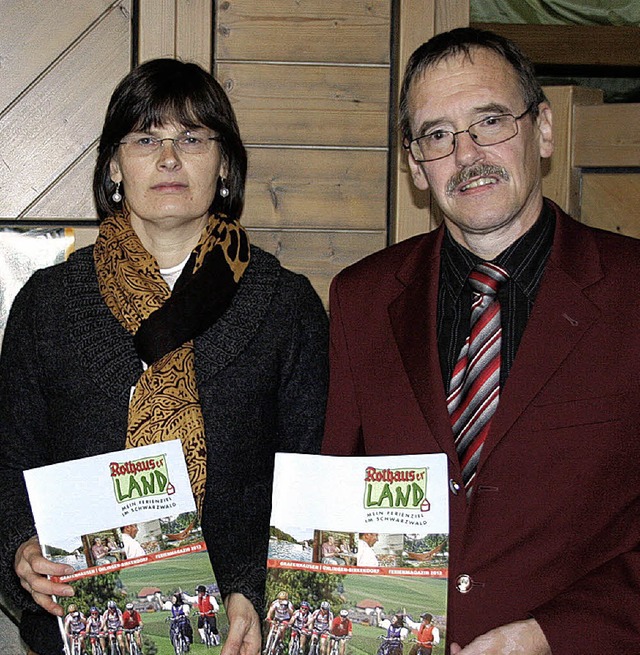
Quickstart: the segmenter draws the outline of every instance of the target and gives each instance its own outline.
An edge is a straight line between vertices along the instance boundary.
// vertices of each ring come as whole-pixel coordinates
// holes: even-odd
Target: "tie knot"
[[[496,295],[500,287],[509,277],[508,273],[500,267],[490,262],[480,262],[472,271],[469,276],[469,282],[474,292],[484,295]]]

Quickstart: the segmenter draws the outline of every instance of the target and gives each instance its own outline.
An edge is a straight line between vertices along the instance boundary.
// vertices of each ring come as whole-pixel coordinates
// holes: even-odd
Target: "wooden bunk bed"
[[[547,168],[544,180],[544,194],[555,200],[575,217],[588,224],[640,239],[640,103],[604,103],[602,92],[591,88],[571,86],[546,86],[545,90],[553,107],[556,150]],[[596,76],[602,76],[607,70],[617,74],[622,68],[627,76],[640,76],[640,28],[628,26],[534,25],[518,25],[494,23],[472,23],[476,27],[493,30],[517,42],[539,68],[560,70],[581,68],[594,71]]]

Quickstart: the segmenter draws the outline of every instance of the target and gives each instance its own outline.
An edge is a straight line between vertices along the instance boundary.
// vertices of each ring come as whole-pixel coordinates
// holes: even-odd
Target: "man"
[[[329,651],[329,638],[330,628],[334,618],[330,608],[330,603],[327,601],[322,601],[319,608],[314,611],[310,616],[308,621],[307,628],[311,635],[312,643],[319,640],[320,644],[319,651],[320,655],[327,655]]]
[[[77,640],[80,654],[85,652],[84,643],[84,639],[86,632],[86,620],[83,614],[80,612],[75,604],[68,605],[68,612],[64,620],[64,629],[68,641],[70,652],[74,652],[73,645],[74,640]]]
[[[300,604],[299,608],[295,610],[289,622],[291,630],[291,638],[289,644],[289,654],[291,655],[295,652],[304,654],[308,633],[306,629],[309,618],[310,606],[309,601],[303,600]],[[296,639],[296,635],[299,640],[299,647],[297,650],[294,646]]]
[[[199,614],[197,628],[203,644],[207,642],[205,624],[207,624],[216,646],[220,643],[220,638],[217,626],[217,620],[216,615],[219,610],[219,605],[213,593],[209,593],[205,585],[201,584],[196,587],[197,597],[195,601]]]
[[[134,607],[133,602],[128,602],[125,607],[122,619],[122,625],[126,635],[127,652],[131,653],[131,640],[135,638],[139,651],[142,652],[142,644],[141,631],[143,626],[143,622],[140,614]]]
[[[431,655],[434,645],[439,644],[440,638],[439,630],[433,623],[433,616],[429,613],[420,614],[421,622],[415,622],[407,617],[405,617],[404,622],[406,626],[416,631],[416,642],[411,648],[409,655]]]
[[[93,605],[86,620],[86,626],[87,646],[86,650],[90,650],[92,654],[98,652],[97,644],[99,643],[104,652],[106,645],[104,635],[102,632],[102,618],[99,609]]]
[[[123,548],[126,559],[129,559],[146,555],[145,551],[141,544],[135,539],[139,531],[137,524],[129,524],[121,528]]]
[[[369,566],[378,567],[379,563],[376,555],[373,549],[374,544],[378,541],[378,533],[360,533],[358,542],[357,559],[357,566]]]
[[[289,599],[288,592],[284,591],[280,591],[274,601],[270,604],[266,618],[267,622],[271,624],[271,630],[277,630],[277,636],[278,640],[283,641],[291,618],[294,613],[294,607]]]
[[[121,652],[125,653],[125,644],[123,634],[123,615],[121,611],[117,606],[116,601],[110,600],[107,605],[107,608],[103,614],[101,630],[106,636],[109,642],[108,647],[111,648],[111,643],[115,638],[120,648]]]
[[[346,649],[346,641],[352,637],[353,626],[352,622],[349,618],[349,613],[347,609],[341,609],[338,616],[333,619],[330,630],[331,638],[336,638],[340,641],[339,646],[339,655],[345,655]]]
[[[376,253],[338,275],[331,288],[332,366],[324,449],[325,454],[399,454],[442,452],[448,454],[450,478],[450,555],[447,636],[451,654],[583,655],[593,650],[594,635],[606,635],[617,655],[640,653],[640,550],[640,456],[638,387],[640,363],[640,242],[579,225],[541,195],[541,159],[553,154],[552,112],[525,56],[511,43],[494,34],[466,28],[438,35],[416,50],[409,61],[401,95],[401,122],[413,180],[418,189],[429,189],[445,220],[439,229]]]

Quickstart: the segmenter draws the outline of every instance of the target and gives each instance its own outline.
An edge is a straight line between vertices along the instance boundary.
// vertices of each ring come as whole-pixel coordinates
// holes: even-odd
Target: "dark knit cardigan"
[[[195,341],[196,374],[207,439],[207,482],[202,525],[216,578],[223,596],[235,591],[245,594],[262,613],[271,494],[273,457],[276,451],[318,452],[321,440],[327,380],[327,318],[320,300],[306,278],[283,269],[274,257],[253,246],[251,260],[230,307],[214,325]],[[12,566],[17,547],[35,533],[22,476],[24,469],[124,448],[130,390],[143,371],[131,337],[109,311],[100,296],[90,246],[70,256],[68,262],[36,272],[15,299],[6,330],[0,362],[0,487],[3,515],[0,536],[0,585],[23,611],[21,631],[24,640],[41,655],[59,655],[61,644],[56,621],[36,607],[20,585]],[[69,503],[83,503],[83,499],[69,489]]]

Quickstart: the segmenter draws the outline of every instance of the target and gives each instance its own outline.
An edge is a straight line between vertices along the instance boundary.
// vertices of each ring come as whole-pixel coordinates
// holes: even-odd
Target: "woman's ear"
[[[119,164],[115,156],[110,160],[110,174],[111,180],[115,183],[122,182],[122,175],[120,169]]]

